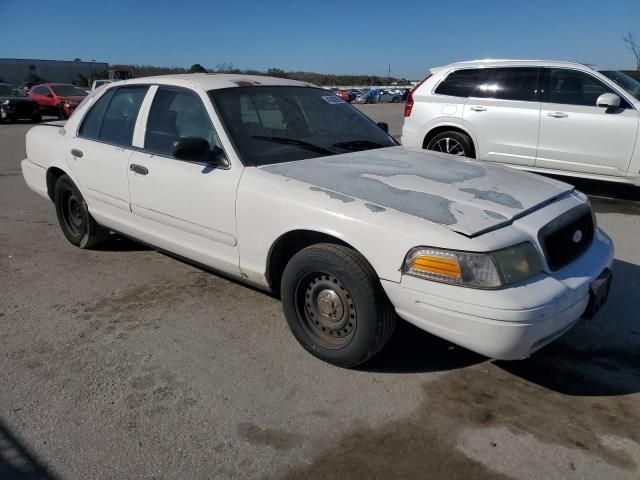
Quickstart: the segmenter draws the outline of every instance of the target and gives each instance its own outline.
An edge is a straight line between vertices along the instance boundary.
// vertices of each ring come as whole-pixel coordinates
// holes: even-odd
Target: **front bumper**
[[[599,229],[591,246],[577,261],[552,274],[540,274],[524,283],[497,290],[478,290],[432,282],[404,275],[400,283],[382,281],[383,286],[399,316],[422,329],[466,348],[491,358],[510,360],[525,358],[563,334],[579,320],[588,305],[590,284],[607,268],[611,268],[613,260],[613,245],[611,239]]]

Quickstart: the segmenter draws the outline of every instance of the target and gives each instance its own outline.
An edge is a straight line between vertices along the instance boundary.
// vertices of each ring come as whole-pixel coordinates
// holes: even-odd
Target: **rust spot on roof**
[[[260,85],[261,83],[256,81],[238,80],[233,82],[236,83],[237,86],[241,87],[245,87],[257,85]]]

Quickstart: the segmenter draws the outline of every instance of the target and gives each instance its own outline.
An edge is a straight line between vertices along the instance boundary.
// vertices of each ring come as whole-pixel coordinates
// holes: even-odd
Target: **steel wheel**
[[[304,276],[297,285],[296,294],[299,314],[307,334],[312,337],[314,341],[328,349],[337,349],[342,348],[350,342],[355,332],[357,320],[356,310],[350,294],[344,285],[334,276],[323,273],[315,272]]]
[[[66,226],[73,235],[81,235],[84,231],[83,225],[84,221],[83,210],[81,202],[75,195],[73,191],[69,189],[62,192],[62,211],[61,211],[64,222]]]

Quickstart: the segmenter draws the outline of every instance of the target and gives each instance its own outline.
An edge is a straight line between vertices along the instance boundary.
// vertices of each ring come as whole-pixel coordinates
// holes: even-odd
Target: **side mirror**
[[[378,122],[377,124],[384,132],[388,134],[389,132],[389,127],[388,123],[384,122]]]
[[[44,95],[46,96],[45,97],[49,98],[53,98],[53,94],[49,93],[48,93]]]
[[[208,141],[202,138],[196,137],[183,137],[174,142],[172,150],[173,157],[177,159],[192,162],[201,162],[223,167],[228,167],[228,161],[225,157],[222,149],[217,146],[210,148]]]
[[[611,93],[606,93],[599,96],[596,102],[597,107],[610,108],[620,108],[621,99],[618,95]]]

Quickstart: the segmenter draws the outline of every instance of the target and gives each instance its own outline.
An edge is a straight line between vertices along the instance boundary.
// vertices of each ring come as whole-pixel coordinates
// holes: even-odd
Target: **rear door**
[[[463,112],[463,124],[475,135],[477,143],[476,154],[477,159],[508,164],[534,166],[537,147],[541,105],[538,92],[538,85],[540,69],[533,67],[510,67],[508,68],[491,68],[487,70],[483,80],[476,87],[466,103]]]
[[[623,99],[619,109],[607,109],[596,105],[597,98],[604,93],[619,93],[592,74],[578,70],[567,68],[545,68],[545,90],[540,123],[540,137],[536,163],[536,167],[577,172],[616,176],[624,176],[627,172],[633,151],[638,128],[639,114],[632,105]]]
[[[132,141],[139,110],[148,88],[147,86],[130,86],[109,89],[93,104],[83,120],[77,133],[71,140],[68,154],[69,162],[80,184],[83,194],[88,201],[91,212],[100,223],[125,233],[133,233],[133,219],[130,213],[130,201],[127,175],[129,158],[132,152]]]
[[[222,147],[211,120],[211,115],[215,115],[209,99],[189,89],[169,86],[153,86],[143,109],[146,122],[137,143],[138,149],[130,156],[128,170],[132,212],[135,218],[137,237],[159,247],[225,272],[239,275],[239,259],[236,235],[235,203],[237,187],[242,171],[237,165],[227,169],[200,162],[183,161],[173,157],[172,148],[175,141],[185,137],[205,138],[211,146]]]

